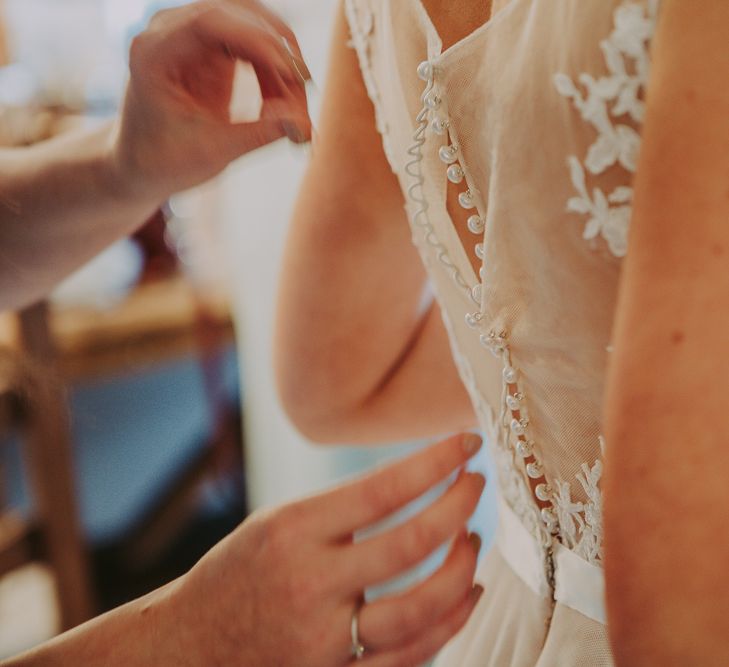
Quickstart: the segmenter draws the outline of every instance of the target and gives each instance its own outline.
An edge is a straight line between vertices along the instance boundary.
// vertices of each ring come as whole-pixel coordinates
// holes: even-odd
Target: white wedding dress
[[[499,527],[495,546],[480,565],[477,577],[486,590],[469,624],[438,658],[439,667],[596,666],[613,664],[605,626],[601,497],[602,454],[601,413],[621,259],[625,255],[645,89],[649,73],[649,51],[659,0],[495,0],[492,19],[446,51],[420,0],[346,0],[347,17],[387,156],[406,196],[414,240],[428,269],[451,338],[453,353],[489,441],[499,472]],[[473,244],[465,248],[446,205],[449,182],[461,188],[460,204],[467,212]],[[480,271],[474,271],[473,252],[479,257]]]

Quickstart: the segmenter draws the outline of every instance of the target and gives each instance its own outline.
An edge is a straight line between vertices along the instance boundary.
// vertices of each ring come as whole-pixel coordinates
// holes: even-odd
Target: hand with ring
[[[168,600],[176,618],[181,664],[282,666],[301,667],[339,667],[356,663],[368,667],[392,667],[418,665],[434,655],[465,623],[483,591],[473,583],[480,540],[467,532],[466,521],[474,510],[486,482],[481,475],[461,470],[450,487],[428,507],[402,525],[355,543],[352,534],[379,521],[417,498],[462,467],[481,445],[479,436],[469,435],[453,437],[388,467],[322,495],[254,515],[199,562],[172,590]],[[363,591],[405,572],[449,540],[450,552],[440,569],[410,590],[363,604]]]

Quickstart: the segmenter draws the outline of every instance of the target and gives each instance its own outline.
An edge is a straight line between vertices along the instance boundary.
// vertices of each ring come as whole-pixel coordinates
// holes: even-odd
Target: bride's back
[[[447,48],[465,37],[489,19],[492,11],[492,4],[497,5],[493,8],[497,10],[504,0],[480,0],[422,0],[422,4],[442,38],[444,43],[444,48]]]
[[[672,513],[673,476],[687,476],[680,467],[686,441],[694,445],[682,406],[705,407],[679,380],[661,387],[659,348],[667,358],[666,331],[674,325],[658,285],[674,284],[673,267],[681,268],[681,283],[675,294],[684,311],[703,321],[715,312],[698,313],[695,305],[727,283],[717,268],[708,281],[689,259],[707,257],[690,242],[690,228],[699,223],[708,238],[724,239],[727,204],[725,181],[708,167],[727,164],[726,153],[696,121],[696,89],[703,85],[702,123],[725,138],[725,105],[710,112],[719,74],[729,66],[725,48],[729,9],[712,2],[713,18],[694,21],[691,34],[692,62],[685,63],[686,2],[665,3],[654,64],[650,56],[659,0],[501,0],[489,14],[484,3],[451,3],[422,0],[344,0],[358,64],[344,45],[350,36],[340,22],[321,134],[295,221],[283,311],[294,320],[285,362],[291,407],[302,394],[310,407],[300,425],[315,424],[328,440],[387,440],[461,428],[470,416],[445,356],[447,341],[498,466],[500,526],[495,548],[485,558],[478,577],[487,592],[464,633],[441,657],[443,667],[611,665],[604,603],[602,493],[604,427],[612,428],[611,546],[619,533],[628,565],[611,555],[613,603],[619,594],[653,608],[653,638],[666,639],[661,609],[656,616],[656,581],[670,581],[677,571],[652,572],[659,554],[675,564],[693,562],[693,553],[678,545],[683,560],[666,553],[661,538],[674,532],[659,510]],[[622,271],[633,207],[633,181],[645,112],[644,95],[651,64],[662,106],[653,108],[637,183],[642,185],[628,271]],[[443,327],[435,307],[423,308],[422,282],[400,214],[404,197],[412,234],[442,309]],[[620,319],[617,356],[611,346],[621,271],[626,279],[630,328]],[[604,424],[606,369],[611,357],[622,375]],[[645,522],[625,521],[639,500],[643,514],[660,519],[661,531],[640,531]],[[645,401],[656,393],[677,413],[672,421],[660,407],[644,413]],[[616,572],[640,573],[625,591],[616,586]],[[711,202],[711,214],[696,216],[688,202]],[[645,496],[645,478],[662,494],[660,504]],[[684,526],[694,519],[694,501],[682,505]],[[714,61],[703,61],[703,40],[711,42]],[[714,346],[727,329],[715,316]],[[699,599],[689,580],[680,595]],[[621,631],[624,642],[633,630],[626,616]],[[702,475],[710,475],[703,438]],[[660,438],[635,439],[642,432],[660,433]],[[648,554],[636,551],[631,542],[648,545]],[[674,194],[686,185],[692,189],[683,199]],[[683,602],[673,594],[673,616]],[[667,422],[682,438],[660,427]],[[674,379],[685,367],[673,364]]]
[[[602,474],[602,406],[621,259],[625,252],[635,163],[657,2],[609,2],[504,0],[494,3],[429,0],[346,0],[352,36],[389,163],[406,200],[413,235],[441,305],[454,356],[499,468],[501,533],[480,574],[488,594],[464,638],[442,657],[443,665],[610,664],[602,589],[603,543],[600,482]],[[518,635],[530,637],[530,651],[520,654],[512,645]],[[510,647],[505,654],[493,653],[493,646]]]

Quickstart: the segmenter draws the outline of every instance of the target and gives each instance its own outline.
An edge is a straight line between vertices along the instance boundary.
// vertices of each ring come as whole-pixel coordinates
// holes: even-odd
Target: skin
[[[421,561],[439,545],[450,542],[450,553],[439,571],[409,591],[364,605],[360,614],[360,638],[368,650],[362,667],[408,667],[428,660],[464,625],[483,590],[472,585],[480,540],[466,534],[465,525],[484,487],[483,476],[463,472],[440,498],[407,523],[361,542],[353,543],[353,532],[382,520],[464,466],[481,445],[479,437],[456,436],[364,478],[310,499],[255,514],[211,551],[189,573],[160,590],[98,618],[25,655],[2,663],[6,667],[41,667],[57,665],[140,666],[154,664],[187,667],[246,666],[337,667],[352,664],[349,629],[351,616],[365,586],[385,582]]]
[[[481,444],[476,436],[458,436],[391,467],[323,495],[252,516],[184,576],[165,587],[86,624],[29,653],[3,663],[8,666],[97,665],[106,667],[157,664],[195,667],[257,665],[336,667],[350,663],[349,626],[352,612],[366,586],[389,579],[423,559],[439,545],[450,543],[450,555],[440,570],[411,591],[363,606],[360,616],[362,638],[369,651],[363,666],[395,667],[420,663],[436,652],[465,623],[481,592],[472,586],[479,540],[464,529],[486,482],[481,476],[463,472],[436,503],[397,529],[354,545],[352,532],[382,519],[463,467]],[[306,71],[293,35],[277,17],[253,0],[209,0],[159,14],[131,48],[131,78],[121,116],[115,126],[71,136],[26,149],[0,151],[0,305],[6,308],[26,303],[44,294],[54,283],[118,237],[128,233],[172,193],[213,177],[236,157],[284,136],[302,142],[310,133],[301,73]],[[260,122],[237,126],[227,120],[236,57],[254,64],[265,100]],[[282,37],[287,39],[293,53],[283,47]]]
[[[422,306],[426,280],[421,260],[413,247],[400,187],[386,160],[374,120],[374,110],[366,92],[355,53],[347,45],[349,31],[341,8],[336,24],[317,144],[301,190],[290,233],[281,282],[276,348],[276,366],[281,399],[291,419],[304,434],[318,442],[388,442],[472,428],[476,422],[471,404],[455,369],[439,312],[432,302]],[[467,33],[485,18],[483,12],[450,12],[437,23],[452,41]],[[450,3],[468,10],[469,2]],[[431,3],[432,11],[449,3]],[[432,15],[439,20],[443,13],[435,10]]]
[[[604,431],[607,438],[605,497],[606,578],[609,631],[618,665],[729,665],[729,587],[726,575],[729,543],[717,528],[724,525],[729,492],[722,454],[729,439],[726,411],[729,371],[729,283],[727,276],[729,249],[729,87],[729,5],[721,0],[701,0],[701,4],[664,0],[652,55],[653,67],[638,171],[629,255],[624,264],[604,412]],[[467,400],[451,364],[445,335],[434,309],[419,307],[424,279],[402,211],[402,195],[384,157],[355,56],[346,46],[347,28],[341,15],[336,30],[319,148],[311,164],[294,220],[282,289],[277,358],[281,395],[291,417],[308,436],[326,442],[355,441],[369,443],[437,433],[473,423]],[[484,3],[424,2],[446,43],[454,42],[484,17],[455,9],[475,8]]]
[[[148,30],[133,41],[130,57],[131,77],[121,115],[116,123],[91,132],[82,132],[26,148],[0,150],[0,306],[17,308],[43,296],[61,279],[112,242],[132,232],[173,193],[212,178],[237,157],[288,134],[301,141],[311,132],[302,80],[292,57],[281,42],[284,36],[297,54],[296,40],[288,28],[254,0],[208,0],[179,9],[162,12],[153,19]],[[265,100],[259,123],[232,125],[227,118],[236,57],[252,62],[257,72]]]
[[[699,3],[664,0],[653,50],[653,64],[635,193],[630,252],[624,266],[606,403],[607,466],[605,488],[606,572],[610,632],[618,665],[729,665],[729,580],[725,571],[729,557],[729,542],[724,535],[729,489],[723,457],[729,434],[727,419],[729,308],[729,91],[725,83],[729,74],[729,6],[720,0],[703,0]]]

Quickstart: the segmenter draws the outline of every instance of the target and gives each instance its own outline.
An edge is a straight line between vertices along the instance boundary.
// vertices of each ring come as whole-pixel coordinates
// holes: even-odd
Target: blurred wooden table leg
[[[21,336],[27,355],[39,369],[41,377],[33,388],[25,438],[28,465],[33,493],[44,538],[48,561],[55,574],[63,628],[68,629],[90,618],[95,612],[88,556],[80,524],[75,488],[69,417],[63,383],[58,375],[54,349],[49,332],[47,304],[42,302],[21,312],[20,317]]]

